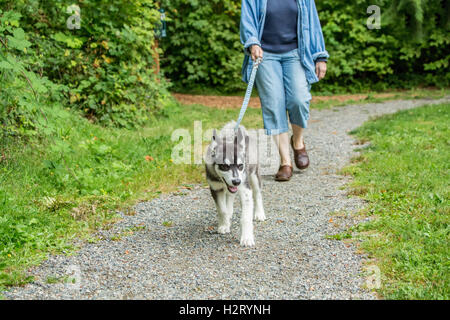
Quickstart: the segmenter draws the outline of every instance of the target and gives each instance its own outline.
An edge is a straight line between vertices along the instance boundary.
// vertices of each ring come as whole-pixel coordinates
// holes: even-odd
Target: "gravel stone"
[[[263,164],[263,200],[268,221],[255,223],[256,247],[246,248],[239,246],[239,229],[240,203],[236,201],[231,234],[221,235],[216,233],[216,209],[208,189],[200,186],[179,193],[167,194],[151,201],[136,204],[134,217],[122,214],[123,219],[110,229],[98,232],[99,242],[86,244],[75,254],[51,256],[39,266],[30,270],[36,281],[21,287],[15,287],[1,293],[8,299],[376,299],[376,294],[363,288],[362,264],[366,256],[356,253],[356,243],[326,239],[325,235],[336,234],[359,222],[350,213],[364,208],[364,201],[356,197],[348,197],[343,187],[350,177],[338,175],[338,170],[347,164],[352,156],[356,156],[355,148],[361,148],[348,133],[372,117],[429,104],[448,102],[450,97],[438,100],[412,100],[348,106],[324,110],[311,110],[311,119],[305,138],[311,161],[310,167],[302,172],[295,170],[291,181],[282,183],[272,180],[279,163],[275,155]],[[47,277],[64,277],[72,272],[79,282],[47,284]],[[116,241],[110,238],[136,226],[146,227]],[[339,217],[330,214],[339,210],[348,214]],[[162,224],[166,221],[173,221],[171,228]]]

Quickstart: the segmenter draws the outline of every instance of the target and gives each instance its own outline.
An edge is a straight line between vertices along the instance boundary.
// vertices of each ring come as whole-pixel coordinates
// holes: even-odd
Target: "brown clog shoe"
[[[294,147],[293,140],[293,136],[291,136],[291,145],[294,151],[294,160],[297,168],[300,169],[306,169],[309,165],[309,157],[306,151],[306,146],[304,143],[304,147],[301,149],[295,149]]]
[[[292,166],[288,165],[281,165],[275,177],[275,180],[278,181],[289,181],[293,174],[293,170]]]

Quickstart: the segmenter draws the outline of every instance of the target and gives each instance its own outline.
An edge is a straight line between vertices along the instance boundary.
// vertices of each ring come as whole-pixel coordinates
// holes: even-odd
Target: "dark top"
[[[297,30],[298,9],[297,0],[268,0],[267,4],[266,15],[261,44],[263,50],[274,53],[284,53],[293,50],[298,47]]]

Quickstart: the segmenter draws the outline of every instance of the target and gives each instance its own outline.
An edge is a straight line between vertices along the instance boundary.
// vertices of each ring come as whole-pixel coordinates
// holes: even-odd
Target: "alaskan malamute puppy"
[[[255,155],[250,162],[249,150],[257,152],[256,141],[251,140],[247,132],[243,126],[240,126],[238,130],[234,130],[236,123],[233,121],[224,126],[224,127],[218,135],[214,129],[212,141],[208,148],[206,155],[206,175],[210,188],[212,196],[216,204],[218,215],[218,232],[222,234],[229,233],[233,211],[233,204],[237,193],[240,196],[242,207],[240,244],[244,246],[252,246],[256,243],[254,241],[253,224],[253,217],[258,221],[265,221],[265,215],[262,201],[261,188],[261,179],[259,173],[258,161]]]

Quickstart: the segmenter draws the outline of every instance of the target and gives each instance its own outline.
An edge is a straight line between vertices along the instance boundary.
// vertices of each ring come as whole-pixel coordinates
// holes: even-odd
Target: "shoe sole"
[[[276,181],[283,182],[289,181],[291,178],[275,178],[274,180]]]

